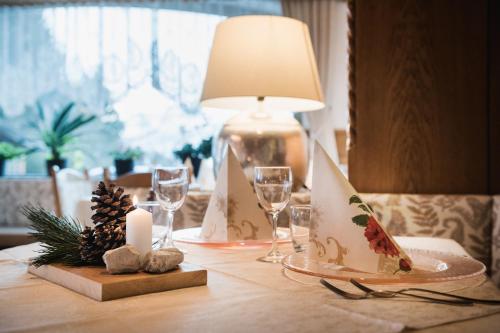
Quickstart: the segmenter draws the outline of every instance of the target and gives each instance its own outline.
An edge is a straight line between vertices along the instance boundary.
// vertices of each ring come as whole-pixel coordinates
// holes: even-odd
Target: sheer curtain
[[[138,146],[144,149],[149,163],[164,163],[173,159],[172,151],[187,143],[195,144],[211,135],[224,119],[224,115],[207,115],[198,106],[215,26],[228,16],[254,13],[267,14],[281,14],[280,0],[227,1],[223,0],[172,0],[137,2],[122,1],[112,2],[85,1],[78,3],[53,0],[46,4],[31,6],[0,6],[0,122],[11,122],[14,136],[27,136],[23,129],[14,125],[15,121],[30,117],[30,107],[37,101],[50,108],[58,101],[75,101],[85,105],[88,112],[100,114],[103,122],[120,122],[112,131],[122,128],[121,133],[111,133],[104,139],[95,137],[90,154],[86,154],[85,166],[110,164],[109,150],[118,149],[117,145]],[[19,4],[19,0],[0,0],[0,3]],[[34,0],[35,4],[45,2]]]
[[[307,1],[295,0],[281,0],[284,15],[301,20],[308,25],[317,60],[319,74],[325,96],[326,107],[322,110],[306,114],[310,123],[311,139],[319,139],[332,156],[338,162],[338,157],[334,133],[334,129],[346,129],[348,120],[348,46],[347,5],[346,1],[334,0],[311,0]]]
[[[279,0],[255,0],[243,1],[209,0],[111,1],[32,0],[27,2],[20,0],[0,0],[0,105],[6,114],[15,115],[21,113],[26,103],[32,102],[41,95],[55,90],[73,98],[78,97],[95,109],[102,109],[111,101],[116,101],[130,89],[149,81],[153,87],[177,101],[186,112],[195,112],[195,102],[199,95],[214,31],[217,23],[228,16],[258,13],[280,15],[281,11]],[[35,6],[14,6],[23,3],[41,3]],[[9,7],[1,4],[14,4]]]
[[[215,27],[226,16],[138,7],[101,6],[45,6],[23,7],[0,7],[0,93],[3,109],[8,114],[20,114],[26,103],[32,102],[42,94],[55,91],[83,100],[91,108],[102,109],[111,101],[119,100],[131,89],[148,83],[177,102],[186,112],[192,112],[198,96]]]

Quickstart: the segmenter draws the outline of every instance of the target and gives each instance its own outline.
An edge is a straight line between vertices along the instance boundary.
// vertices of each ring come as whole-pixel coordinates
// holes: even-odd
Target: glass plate
[[[480,262],[472,258],[439,251],[415,249],[405,249],[405,251],[413,261],[413,270],[409,273],[397,274],[369,273],[352,270],[346,267],[328,263],[320,262],[310,258],[304,253],[298,253],[292,254],[284,258],[282,263],[284,267],[292,271],[325,278],[344,280],[348,280],[352,278],[368,283],[381,284],[406,283],[425,283],[447,281],[462,279],[476,276],[485,272],[485,266]]]
[[[174,241],[197,244],[201,245],[214,246],[234,247],[241,246],[259,246],[268,245],[272,243],[272,239],[252,240],[243,240],[230,242],[218,241],[208,241],[204,239],[200,238],[201,227],[195,227],[197,228],[192,228],[177,230],[173,232],[173,237]],[[278,243],[284,243],[291,242],[290,237],[290,233],[288,228],[282,228],[278,227],[277,234],[278,232]]]

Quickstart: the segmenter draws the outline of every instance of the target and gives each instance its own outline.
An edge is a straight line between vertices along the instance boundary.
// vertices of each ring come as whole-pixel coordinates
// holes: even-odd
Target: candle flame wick
[[[132,201],[133,205],[136,206],[137,206],[138,202],[138,198],[137,195],[134,195]]]

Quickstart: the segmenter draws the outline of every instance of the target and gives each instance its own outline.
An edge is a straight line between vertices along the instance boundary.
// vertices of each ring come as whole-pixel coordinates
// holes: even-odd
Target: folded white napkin
[[[310,249],[308,255],[322,262],[333,263],[366,272],[374,272],[399,273],[411,270],[411,261],[386,230],[377,220],[373,211],[369,205],[362,201],[360,197],[320,144],[316,142],[314,151],[313,180],[311,199],[313,210],[310,233]]]
[[[272,234],[272,228],[270,223],[265,214],[265,211],[259,206],[257,197],[253,189],[247,179],[239,162],[230,146],[229,146],[225,157],[221,165],[216,184],[215,189],[211,196],[207,210],[203,220],[202,226],[201,237],[208,241],[217,241],[228,242],[244,240],[270,239]]]

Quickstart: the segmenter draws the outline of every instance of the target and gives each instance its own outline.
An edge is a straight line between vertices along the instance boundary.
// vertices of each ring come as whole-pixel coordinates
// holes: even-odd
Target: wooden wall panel
[[[489,66],[488,70],[489,76],[489,123],[490,135],[489,148],[490,152],[489,159],[489,192],[492,194],[500,194],[500,1],[496,0],[491,0],[489,8],[489,29],[488,33],[489,39]]]
[[[421,0],[363,0],[354,2],[352,16],[354,33],[351,41],[352,91],[351,101],[355,107],[350,112],[354,118],[349,147],[349,177],[355,187],[362,192],[421,193],[488,193],[488,143],[487,78],[487,1]]]

